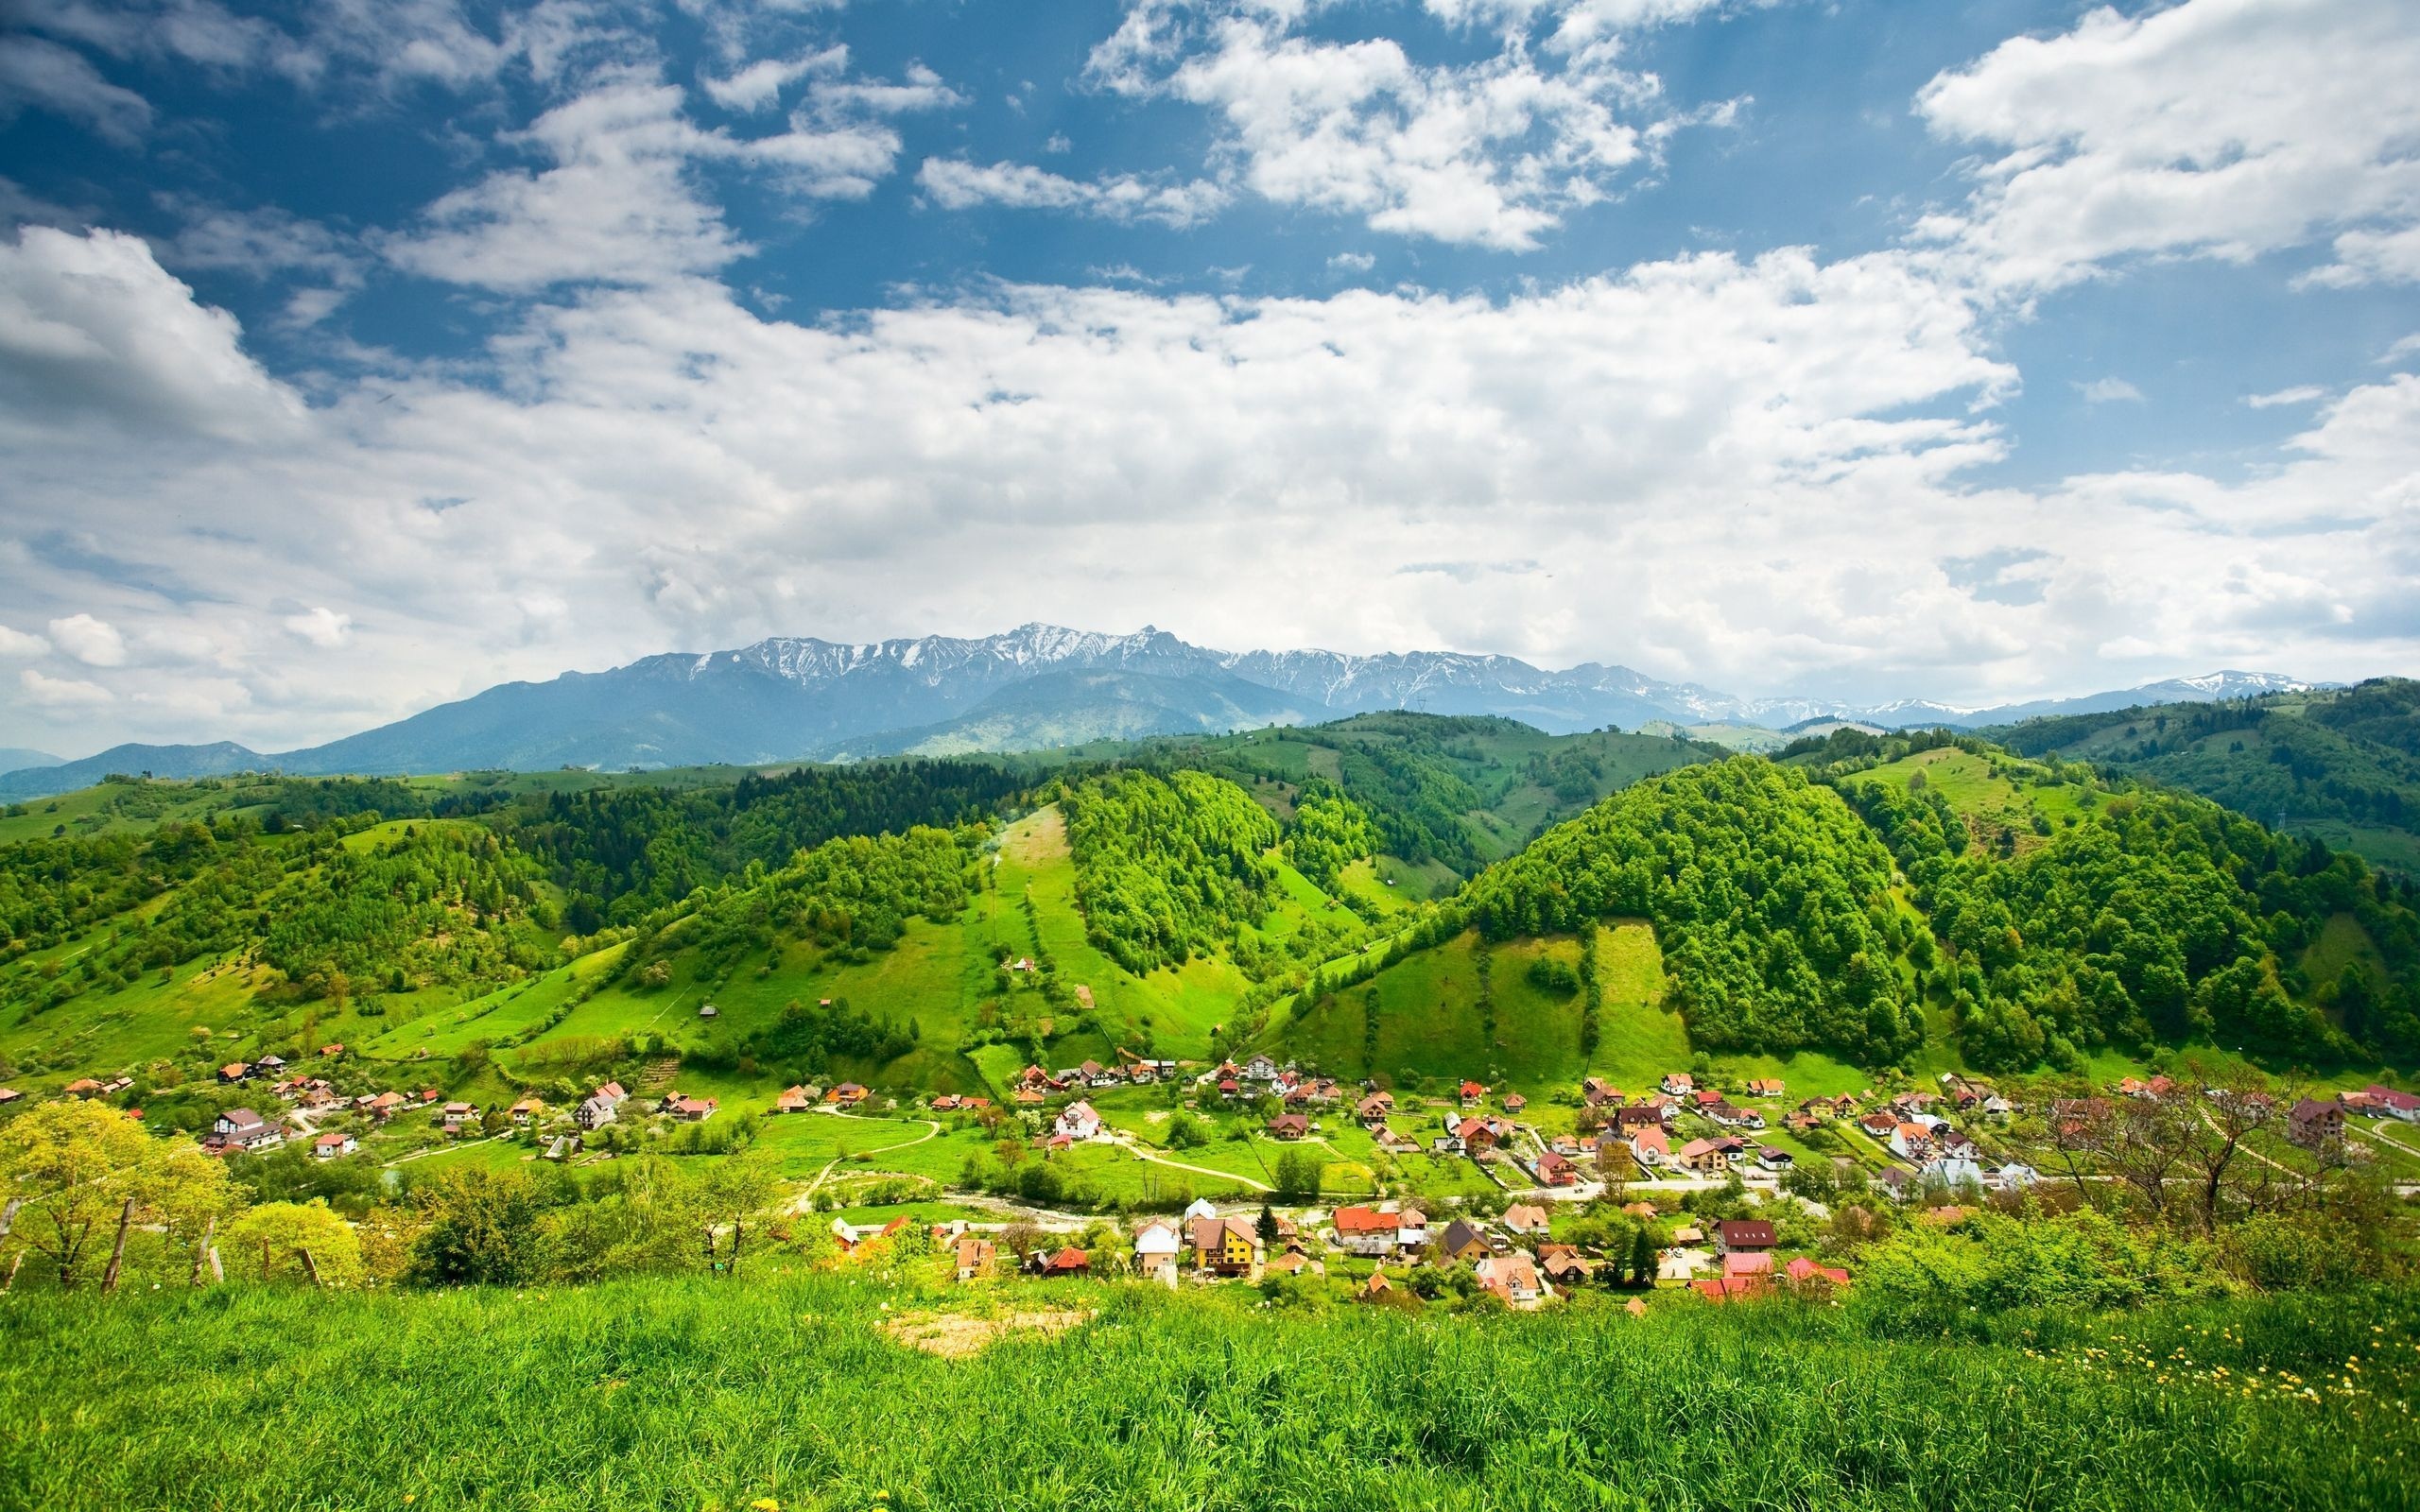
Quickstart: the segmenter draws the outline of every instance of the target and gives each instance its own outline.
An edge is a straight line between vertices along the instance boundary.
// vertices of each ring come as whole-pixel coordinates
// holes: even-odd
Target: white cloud
[[[1088,60],[1088,77],[1115,93],[1182,99],[1213,112],[1225,129],[1219,151],[1240,162],[1242,182],[1273,202],[1361,216],[1373,230],[1513,250],[1532,249],[1568,209],[1606,198],[1620,173],[1651,163],[1664,139],[1686,120],[1725,118],[1720,111],[1695,117],[1668,108],[1656,77],[1620,67],[1618,40],[1599,39],[1564,6],[1484,7],[1506,28],[1493,56],[1466,64],[1422,64],[1388,37],[1340,43],[1302,32],[1310,7],[1243,0],[1141,0]],[[1559,26],[1537,48],[1528,39],[1532,23],[1551,20]],[[1607,26],[1623,22],[1622,8],[1607,8]],[[1565,37],[1560,23],[1582,27]]]
[[[189,288],[164,272],[142,240],[105,229],[80,236],[43,226],[22,227],[13,245],[0,240],[0,438],[63,417],[99,417],[147,432],[176,430],[220,436],[254,435],[290,423],[302,413],[298,402],[240,350],[240,329],[231,315],[195,303]]]
[[[701,85],[712,99],[726,110],[740,112],[757,112],[776,105],[782,89],[810,74],[838,73],[845,69],[849,52],[845,45],[837,45],[788,59],[769,59],[753,61],[725,78],[701,77]]]
[[[1340,252],[1329,257],[1326,264],[1331,269],[1348,272],[1364,273],[1374,269],[1375,263],[1374,255],[1362,252]]]
[[[0,127],[10,123],[26,108],[44,109],[76,121],[120,146],[135,146],[151,125],[152,109],[139,94],[106,81],[81,54],[41,38],[22,36],[0,37]]]
[[[2072,386],[2087,404],[2126,403],[2142,403],[2145,397],[2136,386],[2126,380],[2113,376],[2106,376],[2088,382],[2075,382]]]
[[[303,612],[285,617],[282,621],[284,627],[297,638],[319,647],[332,649],[343,644],[351,634],[353,620],[351,615],[337,612],[320,605]]]
[[[860,198],[894,168],[901,139],[889,126],[810,106],[792,115],[787,132],[751,139],[700,129],[683,115],[681,91],[643,74],[624,71],[542,116],[515,139],[542,151],[555,165],[543,171],[503,170],[428,205],[421,228],[389,240],[386,253],[402,267],[444,281],[523,294],[567,283],[648,284],[714,271],[750,251],[687,175],[694,161],[731,162],[766,171],[785,191],[808,198]]]
[[[56,710],[88,708],[112,702],[113,696],[108,690],[90,680],[70,679],[54,679],[28,667],[20,672],[19,679],[22,695],[28,703],[40,709]]]
[[[51,620],[48,627],[50,640],[61,652],[88,665],[102,667],[122,666],[128,659],[124,638],[113,626],[88,613],[79,613]]]
[[[2189,0],[2132,17],[2096,9],[2064,35],[2011,39],[1972,65],[1936,77],[1918,96],[1917,109],[1936,134],[1979,146],[1977,196],[1965,208],[1927,217],[1921,232],[1970,253],[1980,277],[2008,287],[2057,286],[2116,259],[2149,254],[2217,257],[2240,262],[2332,232],[2340,261],[2319,274],[2320,282],[2408,279],[2420,273],[2420,247],[2411,237],[2420,215],[2420,159],[2411,148],[2420,126],[2420,34],[2406,0]]]
[[[1130,175],[1078,181],[1031,165],[1001,163],[985,166],[958,160],[927,159],[919,169],[918,184],[933,202],[946,209],[960,210],[986,203],[1016,208],[1074,210],[1115,221],[1150,221],[1181,228],[1196,224],[1219,213],[1229,198],[1222,186],[1207,181],[1175,184],[1153,183]]]
[[[49,643],[41,637],[0,624],[0,657],[22,658],[44,655],[51,649]]]
[[[2256,409],[2309,404],[2327,397],[2327,388],[2313,385],[2291,387],[2264,394],[2246,396],[2243,403],[2248,406]]]

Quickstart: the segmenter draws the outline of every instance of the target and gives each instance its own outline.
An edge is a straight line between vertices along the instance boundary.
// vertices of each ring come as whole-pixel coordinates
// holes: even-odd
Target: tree
[[[1279,1237],[1279,1227],[1272,1209],[1265,1202],[1260,1209],[1255,1225],[1255,1234],[1265,1246],[1274,1246]]]
[[[1634,1230],[1628,1260],[1627,1269],[1631,1284],[1641,1287],[1651,1287],[1656,1279],[1657,1264],[1654,1246],[1647,1228],[1643,1225]]]
[[[545,1241],[539,1223],[541,1203],[535,1182],[523,1171],[450,1170],[414,1193],[414,1201],[427,1223],[415,1245],[413,1272],[419,1279],[439,1283],[519,1285],[541,1280],[546,1271]]]
[[[351,1226],[329,1209],[323,1199],[306,1203],[270,1202],[251,1209],[225,1229],[222,1247],[239,1275],[257,1280],[302,1280],[322,1286],[357,1286],[367,1276],[360,1245]]]
[[[130,1232],[158,1226],[173,1238],[234,1205],[235,1199],[224,1168],[188,1142],[156,1139],[115,1108],[93,1101],[54,1101],[41,1104],[13,1122],[5,1149],[0,1149],[0,1185],[19,1206],[11,1234],[55,1267],[61,1287],[76,1286],[99,1234],[112,1233],[113,1282]]]
[[[1316,1197],[1319,1194],[1323,1173],[1320,1162],[1297,1150],[1289,1149],[1280,1155],[1273,1173],[1276,1191],[1281,1197],[1298,1198]]]

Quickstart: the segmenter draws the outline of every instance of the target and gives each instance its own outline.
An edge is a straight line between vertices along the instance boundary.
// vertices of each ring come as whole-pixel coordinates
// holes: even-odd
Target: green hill
[[[2420,872],[2420,680],[2381,678],[2352,687],[2206,704],[2128,709],[2099,714],[2040,719],[1980,732],[2023,755],[2079,760],[2202,795],[2273,827],[2315,837],[2404,872]]]

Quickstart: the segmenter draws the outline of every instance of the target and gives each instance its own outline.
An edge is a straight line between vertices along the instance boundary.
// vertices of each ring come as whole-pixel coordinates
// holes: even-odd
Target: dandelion
[[[774,1498],[769,1496],[757,1498],[749,1504],[753,1512],[780,1512],[780,1503]]]

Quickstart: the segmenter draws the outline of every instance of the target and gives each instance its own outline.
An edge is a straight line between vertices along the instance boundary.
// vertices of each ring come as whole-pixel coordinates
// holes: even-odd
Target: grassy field
[[[1401,1315],[1383,1310],[1259,1311],[1253,1291],[1174,1297],[1137,1285],[1011,1282],[947,1293],[895,1274],[777,1276],[761,1281],[639,1280],[581,1291],[335,1294],[237,1288],[116,1298],[14,1297],[0,1303],[0,1503],[16,1508],[262,1508],[781,1509],[1360,1508],[2359,1508],[2407,1506],[2420,1434],[2406,1410],[2420,1349],[2409,1295],[2248,1302],[2097,1318],[2025,1313],[1979,1321],[1974,1341],[1886,1342],[1858,1336],[1839,1312],[1784,1305],[1714,1310],[1668,1295],[1641,1320],[1605,1301],[1531,1316]],[[945,1324],[978,1342],[1024,1314],[1046,1314],[1063,1331],[1006,1332],[977,1354],[943,1359],[893,1338]]]

